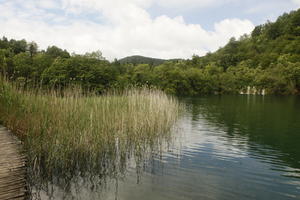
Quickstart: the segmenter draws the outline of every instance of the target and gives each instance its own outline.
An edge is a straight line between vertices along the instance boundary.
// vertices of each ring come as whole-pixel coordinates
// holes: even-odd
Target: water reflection
[[[117,139],[106,144],[100,149],[92,155],[79,153],[70,155],[70,159],[66,163],[51,163],[51,165],[47,165],[46,155],[40,154],[35,155],[38,159],[31,159],[30,154],[28,161],[28,178],[30,194],[30,199],[97,199],[102,198],[103,191],[107,191],[111,187],[118,189],[118,182],[123,180],[129,168],[134,169],[137,181],[150,161],[161,152],[164,147],[171,141],[170,136],[170,132],[165,133],[160,136],[153,135],[141,138],[137,137],[121,141]]]
[[[225,137],[237,137],[238,141],[242,137],[246,137],[249,143],[250,153],[254,153],[254,156],[275,156],[275,162],[284,162],[292,167],[299,168],[300,166],[300,150],[299,146],[300,136],[300,97],[273,97],[267,96],[263,97],[259,96],[238,96],[234,97],[230,96],[215,97],[217,96],[206,99],[191,99],[187,100],[193,105],[192,111],[194,117],[201,116],[213,123],[216,126],[220,127],[222,126],[226,133]],[[277,154],[273,153],[274,150],[280,151]]]
[[[67,190],[63,189],[51,188],[53,192],[53,199],[118,199],[122,200],[133,199],[173,199],[257,199],[300,199],[300,99],[296,97],[279,97],[237,96],[211,96],[213,97],[194,98],[182,100],[187,104],[188,112],[178,121],[179,131],[173,133],[172,143],[167,145],[160,141],[160,150],[152,154],[155,148],[149,151],[146,159],[140,160],[141,164],[137,167],[135,158],[128,159],[126,167],[122,176],[108,178],[104,187],[96,191],[90,187],[97,187],[97,181],[101,182],[100,177],[96,182],[86,182],[80,178],[74,180]],[[50,198],[44,193],[43,199]]]

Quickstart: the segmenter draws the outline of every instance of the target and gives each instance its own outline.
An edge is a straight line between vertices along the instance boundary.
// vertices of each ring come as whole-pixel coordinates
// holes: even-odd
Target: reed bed
[[[88,169],[88,174],[93,170],[103,174],[112,174],[125,169],[126,163],[133,153],[138,160],[150,145],[152,147],[166,137],[176,121],[182,108],[179,102],[175,99],[158,90],[145,88],[135,89],[129,89],[122,92],[111,92],[105,95],[98,96],[94,94],[83,94],[80,88],[75,87],[59,92],[52,90],[46,92],[37,90],[22,91],[6,81],[0,79],[0,122],[9,128],[21,138],[28,153],[30,169],[40,176],[68,174],[78,171],[83,174],[84,169]]]

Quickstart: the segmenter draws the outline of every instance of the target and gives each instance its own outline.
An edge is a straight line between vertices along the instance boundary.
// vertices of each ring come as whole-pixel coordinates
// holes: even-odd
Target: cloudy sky
[[[209,51],[214,51],[225,44],[233,36],[237,38],[245,33],[250,33],[255,25],[265,23],[268,19],[272,21],[282,14],[300,7],[300,0],[25,0],[0,0],[0,36],[17,39],[25,39],[29,41],[37,41],[41,50],[50,45],[56,45],[71,52],[82,53],[89,51],[101,50],[107,59],[120,58],[135,54],[163,58],[190,58],[193,54],[202,55]]]

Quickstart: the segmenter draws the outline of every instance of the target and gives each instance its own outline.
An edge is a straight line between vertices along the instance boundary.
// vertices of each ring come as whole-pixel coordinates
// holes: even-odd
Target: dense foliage
[[[270,22],[256,27],[250,35],[245,35],[238,39],[232,38],[226,46],[213,53],[209,53],[205,56],[201,57],[195,55],[191,60],[174,60],[162,62],[164,60],[153,60],[143,57],[133,57],[139,60],[129,59],[111,62],[103,58],[101,52],[94,52],[83,55],[70,54],[65,50],[52,46],[43,51],[39,51],[36,43],[23,40],[9,40],[4,37],[0,40],[0,67],[1,73],[6,75],[11,80],[15,81],[22,86],[64,87],[66,85],[74,83],[79,84],[88,89],[94,89],[101,93],[109,88],[124,88],[130,85],[149,85],[158,87],[169,93],[180,95],[198,95],[205,94],[238,93],[242,91],[246,91],[249,87],[257,91],[264,91],[271,94],[300,94],[300,9],[279,17],[276,22]]]

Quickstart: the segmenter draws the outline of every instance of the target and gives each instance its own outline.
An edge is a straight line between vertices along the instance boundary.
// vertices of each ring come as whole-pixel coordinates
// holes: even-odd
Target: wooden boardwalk
[[[0,200],[7,200],[16,199],[21,200],[25,199],[26,195],[26,178],[25,157],[23,153],[22,154],[22,149],[20,141],[9,131],[5,127],[0,126]]]

